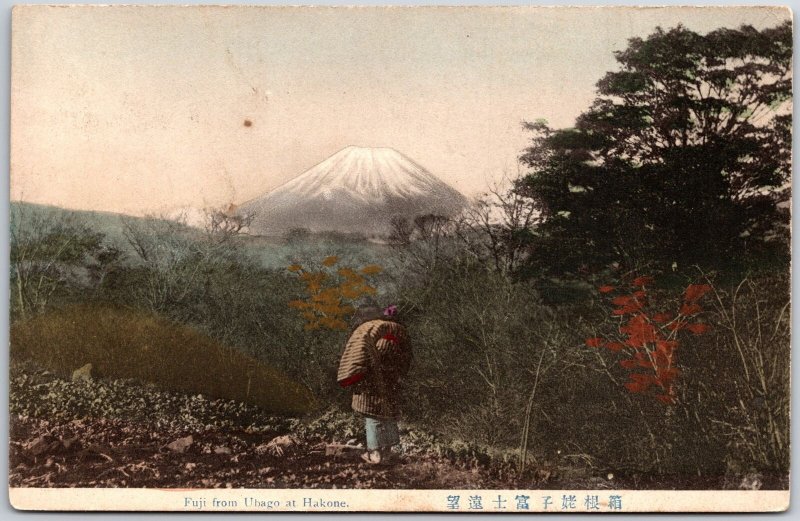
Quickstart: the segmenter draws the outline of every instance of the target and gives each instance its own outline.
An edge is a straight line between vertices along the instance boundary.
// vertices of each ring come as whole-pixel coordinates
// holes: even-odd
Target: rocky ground
[[[388,488],[438,485],[439,465],[427,460],[391,466],[369,467],[356,460],[354,450],[339,456],[326,455],[326,443],[304,443],[285,435],[269,441],[263,434],[231,429],[210,429],[205,431],[167,430],[156,432],[125,420],[75,420],[68,422],[55,422],[41,419],[19,418],[14,421],[12,432],[12,443],[10,486],[59,487],[148,487],[171,488]],[[450,481],[481,486],[483,480],[473,473],[449,469],[446,476]]]
[[[533,467],[522,476],[516,473],[514,463],[463,443],[442,440],[427,432],[411,428],[401,428],[402,443],[396,464],[371,466],[359,460],[361,424],[351,413],[330,411],[311,418],[301,419],[273,416],[241,403],[163,391],[132,381],[104,381],[87,377],[68,381],[29,365],[13,364],[11,371],[10,405],[11,417],[9,483],[16,487],[285,488],[480,488],[527,489],[702,488],[782,488],[781,480],[771,484],[764,476],[749,476],[750,481],[691,482],[688,478],[654,480],[593,468],[572,460]]]
[[[459,464],[430,450],[433,439],[407,429],[403,433],[404,443],[396,465],[369,466],[359,460],[358,440],[360,425],[351,414],[329,412],[310,421],[273,416],[238,402],[167,392],[131,381],[102,381],[89,378],[67,381],[31,366],[14,365],[11,374],[10,486],[37,487],[163,487],[196,488],[237,487],[258,488],[435,488],[461,486],[489,488],[498,485],[504,476],[502,470],[487,473],[467,451]]]

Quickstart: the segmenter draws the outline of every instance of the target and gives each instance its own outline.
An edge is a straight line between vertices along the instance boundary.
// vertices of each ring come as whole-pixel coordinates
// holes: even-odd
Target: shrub
[[[692,333],[680,339],[679,357],[670,359],[678,379],[664,379],[657,364],[635,364],[647,371],[631,381],[633,362],[610,363],[605,349],[591,349],[597,358],[589,367],[605,374],[616,389],[599,393],[595,403],[602,414],[588,423],[574,442],[586,451],[616,467],[659,474],[690,475],[707,478],[733,477],[738,481],[745,473],[763,473],[776,484],[785,478],[789,463],[789,431],[790,333],[788,281],[785,275],[763,275],[733,283],[719,279],[714,283],[690,285],[679,300],[682,304],[672,323]],[[627,325],[624,346],[608,340],[604,332],[640,303],[628,295],[613,299],[619,313],[589,317],[586,330],[589,347],[644,353],[648,343],[629,338],[633,328]],[[645,388],[634,383],[646,382],[672,396],[670,407],[640,395]],[[653,299],[661,302],[681,286],[649,291]],[[703,323],[695,322],[701,297],[704,301]],[[660,324],[653,320],[656,328],[648,331],[656,335],[671,322]],[[611,294],[613,288],[604,285],[599,291]],[[677,343],[664,353],[674,354]],[[650,319],[661,319],[658,314],[647,314]],[[623,385],[634,394],[619,391]]]
[[[531,443],[538,445],[544,436],[544,423],[540,420],[530,427],[528,417],[542,418],[542,409],[561,399],[553,393],[559,390],[563,370],[570,367],[575,356],[583,356],[576,341],[570,342],[568,321],[541,305],[537,295],[524,286],[515,284],[501,274],[468,262],[443,264],[418,286],[404,287],[399,301],[403,309],[409,310],[405,318],[412,336],[415,360],[408,386],[408,410],[417,421],[434,425],[452,436],[497,447],[517,447],[524,432],[530,431]]]
[[[12,298],[10,303],[12,317],[26,318],[45,311],[61,302],[83,299],[92,294],[121,257],[121,251],[106,243],[105,235],[94,230],[82,218],[70,213],[62,214],[26,204],[18,203],[12,206],[10,214],[10,253]]]
[[[315,408],[315,401],[310,391],[284,374],[234,349],[229,348],[200,333],[152,314],[110,307],[75,305],[12,324],[11,333],[11,353],[14,360],[31,359],[58,374],[67,376],[78,367],[90,362],[98,376],[113,378],[132,378],[153,383],[165,389],[193,393],[201,393],[220,398],[232,399],[259,406],[268,411],[286,413],[303,413]]]
[[[677,349],[679,345],[679,331],[687,330],[698,336],[708,331],[708,324],[695,321],[702,310],[698,302],[712,287],[706,284],[690,284],[686,289],[683,300],[676,305],[677,312],[653,310],[656,303],[649,290],[653,277],[641,276],[629,283],[636,291],[630,292],[624,283],[619,289],[610,285],[600,286],[599,291],[605,295],[619,290],[622,292],[609,302],[616,307],[611,314],[620,320],[615,326],[616,333],[606,337],[591,337],[586,340],[586,345],[591,348],[604,348],[617,353],[621,352],[630,357],[619,361],[620,366],[629,371],[629,381],[624,384],[630,393],[645,393],[650,389],[656,399],[665,404],[674,404],[676,400],[676,381],[680,371],[677,366]]]
[[[369,265],[356,269],[346,266],[335,267],[339,260],[338,256],[328,256],[321,263],[322,267],[307,269],[298,264],[289,265],[288,270],[296,274],[305,285],[306,298],[290,301],[287,305],[298,310],[305,321],[305,328],[309,330],[324,328],[346,331],[348,327],[347,320],[356,309],[350,304],[365,295],[373,295],[378,291],[368,283],[367,277],[380,273],[383,269],[377,265]]]
[[[756,471],[788,474],[790,458],[790,387],[791,321],[788,273],[747,277],[734,284],[716,285],[709,297],[709,316],[715,328],[711,335],[698,339],[698,348],[686,353],[684,362],[693,374],[681,399],[687,402],[682,431],[692,438],[689,443],[698,448],[696,460],[709,459],[709,454],[716,454],[716,463],[727,472],[737,474]]]

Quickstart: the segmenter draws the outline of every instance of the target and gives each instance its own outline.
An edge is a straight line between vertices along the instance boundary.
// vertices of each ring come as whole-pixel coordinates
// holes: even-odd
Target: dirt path
[[[488,486],[490,482],[480,472],[459,468],[451,462],[429,456],[406,457],[392,466],[371,466],[361,462],[356,451],[347,451],[339,455],[326,455],[326,442],[304,442],[287,435],[252,434],[244,430],[210,430],[190,433],[177,431],[155,432],[146,427],[120,420],[87,420],[57,421],[34,418],[12,417],[9,482],[11,486],[56,487],[255,488],[446,488],[454,486],[476,488]]]
[[[325,447],[363,435],[363,425],[354,415],[332,411],[304,420],[271,415],[257,408],[231,401],[165,391],[136,381],[90,379],[69,381],[29,364],[14,364],[11,371],[10,400],[11,421],[9,482],[11,486],[51,487],[123,487],[202,488],[229,487],[270,488],[447,488],[453,486],[483,487],[497,481],[465,459],[461,465],[434,453],[431,436],[417,431],[404,433],[404,456],[398,464],[371,466],[358,459],[358,451],[330,455]]]
[[[358,458],[360,451],[347,450],[335,455],[330,447],[363,435],[363,424],[352,414],[332,410],[304,420],[275,416],[241,403],[165,391],[131,381],[112,380],[66,381],[39,369],[15,365],[11,370],[10,401],[11,421],[9,483],[11,487],[139,487],[162,488],[362,488],[459,489],[660,489],[787,488],[788,476],[663,476],[597,468],[567,458],[548,464],[530,465],[524,476],[517,475],[513,459],[490,458],[487,453],[463,443],[453,444],[421,429],[401,429],[401,461],[394,465],[368,465]]]

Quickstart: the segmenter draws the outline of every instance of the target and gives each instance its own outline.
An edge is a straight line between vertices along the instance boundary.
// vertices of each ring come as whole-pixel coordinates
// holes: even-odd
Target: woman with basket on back
[[[397,421],[400,415],[399,406],[402,379],[407,375],[412,361],[412,352],[406,329],[397,319],[397,306],[391,305],[383,309],[373,303],[368,303],[359,307],[354,314],[351,332],[340,361],[337,379],[339,385],[352,391],[352,409],[365,418],[367,450],[362,456],[363,461],[372,464],[385,463],[390,459],[390,448],[400,442]]]

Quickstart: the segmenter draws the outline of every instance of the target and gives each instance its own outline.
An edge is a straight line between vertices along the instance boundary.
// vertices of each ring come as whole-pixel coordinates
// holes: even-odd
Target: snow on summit
[[[467,202],[462,195],[405,155],[391,148],[370,148],[350,146],[336,153],[292,180],[262,196],[242,205],[242,211],[255,213],[255,218],[250,230],[254,233],[269,235],[280,233],[292,228],[307,228],[313,231],[330,231],[379,233],[387,230],[391,217],[399,215],[412,219],[417,215],[426,214],[453,215],[462,209]]]
[[[391,148],[368,148],[349,146],[316,165],[298,177],[284,184],[272,192],[273,195],[286,192],[312,197],[331,195],[335,190],[345,190],[352,194],[356,194],[367,200],[377,200],[389,197],[408,197],[422,194],[432,186],[440,181],[410,159]]]

